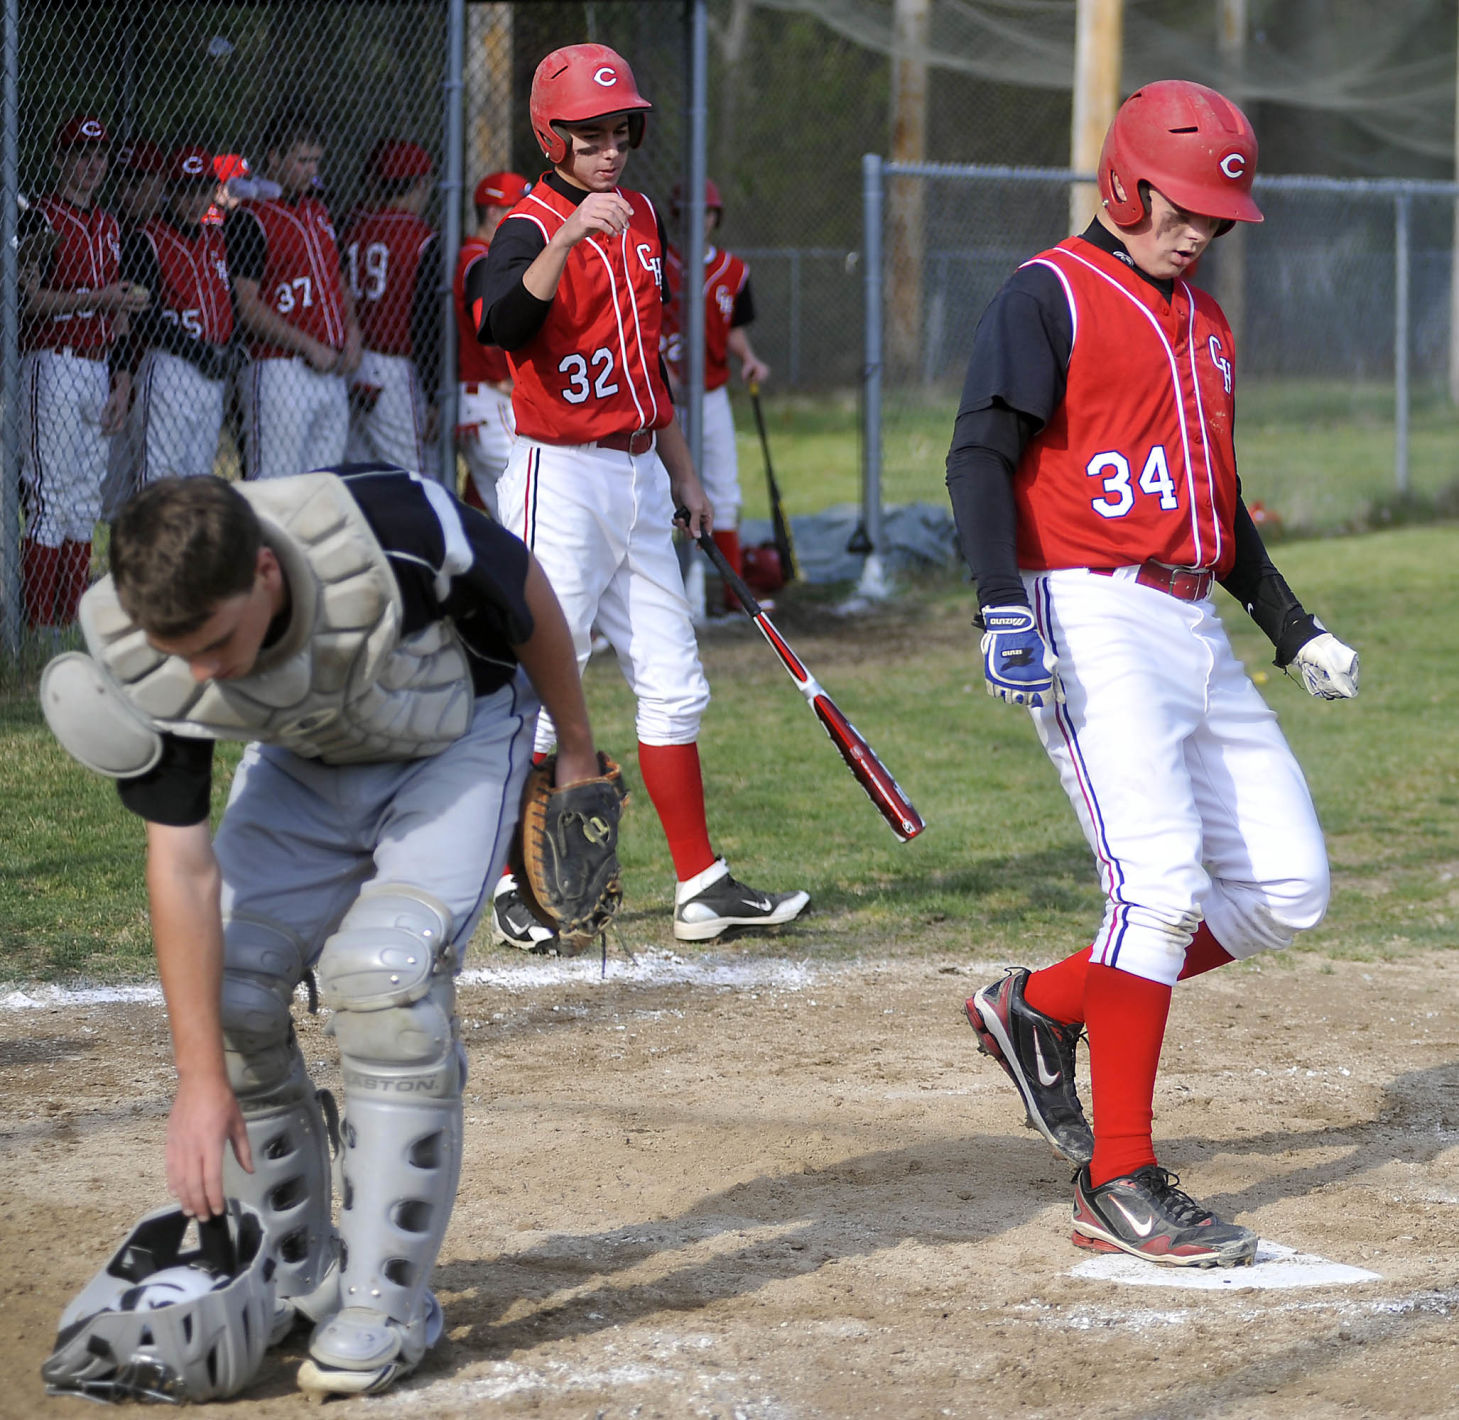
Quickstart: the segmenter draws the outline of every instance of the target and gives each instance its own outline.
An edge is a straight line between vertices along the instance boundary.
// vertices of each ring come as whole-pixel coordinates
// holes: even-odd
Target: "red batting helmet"
[[[427,176],[433,171],[433,161],[428,151],[416,142],[398,139],[384,139],[376,144],[365,163],[365,178],[402,181]]]
[[[719,189],[712,179],[705,179],[704,207],[708,210],[713,209],[723,213],[724,205]],[[682,184],[676,183],[670,196],[670,207],[672,215],[677,215],[682,209]]]
[[[619,54],[604,45],[587,43],[558,48],[543,59],[534,73],[528,108],[533,131],[548,161],[557,166],[568,154],[568,143],[556,125],[585,122],[611,114],[626,113],[629,118],[631,147],[638,147],[643,139],[646,113],[653,105],[639,94],[629,65]]]
[[[1139,183],[1148,183],[1185,211],[1221,219],[1227,230],[1234,221],[1261,222],[1264,218],[1250,194],[1259,152],[1253,128],[1243,112],[1218,92],[1194,82],[1167,79],[1143,86],[1122,103],[1107,133],[1099,160],[1098,183],[1104,206],[1117,226],[1134,226],[1146,214]],[[1123,202],[1115,196],[1115,178],[1125,194]]]
[[[774,541],[760,544],[745,546],[742,551],[742,569],[743,579],[752,590],[762,595],[769,595],[781,589],[785,584],[784,568]]]
[[[481,179],[474,190],[473,199],[475,207],[513,207],[530,189],[531,184],[519,174],[509,171],[501,171],[488,174]]]

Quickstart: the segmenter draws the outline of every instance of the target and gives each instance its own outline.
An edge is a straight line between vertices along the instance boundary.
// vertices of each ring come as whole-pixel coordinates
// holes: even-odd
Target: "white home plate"
[[[1135,1285],[1207,1290],[1277,1289],[1323,1286],[1349,1286],[1378,1279],[1380,1274],[1301,1252],[1261,1238],[1253,1265],[1233,1268],[1200,1268],[1157,1265],[1122,1253],[1105,1254],[1077,1264],[1069,1274],[1081,1278]]]

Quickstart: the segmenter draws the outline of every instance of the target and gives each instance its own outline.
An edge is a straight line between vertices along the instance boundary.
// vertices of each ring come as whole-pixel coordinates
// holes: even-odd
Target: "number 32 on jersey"
[[[1164,445],[1152,445],[1132,488],[1133,467],[1129,459],[1117,450],[1098,453],[1086,464],[1086,476],[1101,479],[1102,496],[1091,499],[1092,509],[1103,518],[1114,519],[1126,516],[1135,507],[1136,491],[1158,499],[1160,510],[1171,511],[1178,509],[1179,504]]]

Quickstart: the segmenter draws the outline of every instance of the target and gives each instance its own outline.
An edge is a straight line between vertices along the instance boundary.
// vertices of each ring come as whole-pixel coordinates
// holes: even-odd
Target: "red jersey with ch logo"
[[[592,234],[570,250],[556,293],[541,328],[525,345],[507,354],[514,382],[513,405],[518,434],[553,444],[584,444],[609,435],[666,427],[675,414],[658,364],[662,315],[662,254],[654,205],[642,193],[617,189],[633,210],[627,229],[615,239]],[[533,221],[548,242],[576,210],[573,202],[542,182],[503,219]]]
[[[421,260],[435,234],[429,224],[416,215],[394,209],[359,212],[352,217],[343,236],[344,260],[365,347],[380,353],[401,356],[413,355],[411,328],[415,294]]]
[[[153,296],[164,318],[179,325],[188,336],[214,344],[226,344],[233,331],[233,311],[224,239],[220,227],[206,225],[184,232],[158,216],[147,222],[142,230],[157,258],[164,288]]]
[[[43,276],[42,287],[56,291],[96,291],[119,280],[120,234],[116,218],[99,207],[79,208],[57,194],[40,200],[36,208],[56,233],[58,239],[49,270]],[[103,359],[111,342],[111,318],[100,311],[86,310],[29,318],[24,322],[23,343],[27,350],[70,348],[85,358]]]
[[[704,262],[703,296],[705,304],[705,336],[706,340],[704,386],[707,391],[722,388],[730,379],[728,338],[733,325],[736,302],[748,279],[749,271],[744,261],[731,253],[709,247]],[[683,319],[681,297],[683,275],[682,260],[677,250],[670,248],[667,265],[670,299],[664,317],[664,350],[676,379],[683,379],[686,373],[682,363]]]
[[[475,325],[467,316],[465,306],[465,285],[468,273],[475,263],[485,258],[490,244],[476,235],[462,242],[453,282],[453,298],[458,334],[458,379],[463,383],[483,383],[498,384],[512,378],[505,353],[499,346],[483,344],[477,339]]]
[[[308,195],[291,204],[280,199],[246,201],[238,209],[251,215],[260,227],[266,252],[263,274],[258,281],[260,299],[291,324],[327,346],[343,350],[346,334],[338,250],[334,229],[323,201]],[[254,359],[290,357],[295,353],[255,338],[249,350]]]
[[[1237,492],[1234,444],[1234,340],[1223,314],[1211,296],[1176,279],[1169,301],[1118,258],[1077,237],[1031,259],[1056,273],[1068,301],[1074,331],[1064,399],[1042,431],[1028,444],[1015,475],[1019,565],[1030,570],[1076,567],[1107,568],[1153,560],[1175,566],[1206,568],[1223,577],[1234,561],[1233,521]]]

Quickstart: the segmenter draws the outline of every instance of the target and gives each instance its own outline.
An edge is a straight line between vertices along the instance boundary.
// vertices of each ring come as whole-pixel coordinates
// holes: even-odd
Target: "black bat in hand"
[[[907,842],[925,829],[925,822],[874,750],[810,673],[712,539],[708,532],[699,535],[697,541],[739,600],[744,611],[754,621],[813,710],[846,763],[886,822],[901,841]]]

